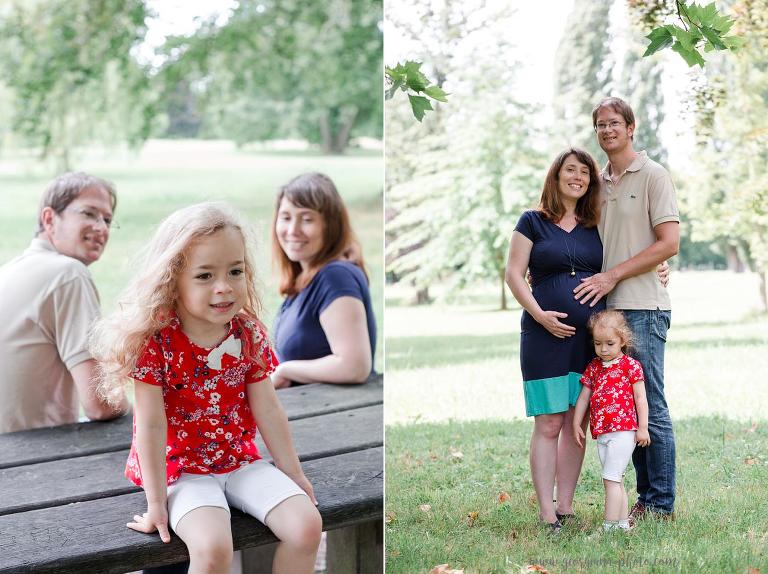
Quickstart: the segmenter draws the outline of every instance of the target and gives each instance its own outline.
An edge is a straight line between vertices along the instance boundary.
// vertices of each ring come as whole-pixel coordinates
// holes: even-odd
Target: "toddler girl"
[[[582,389],[576,404],[572,430],[580,448],[585,437],[581,424],[587,409],[590,408],[590,426],[593,438],[597,439],[597,445],[605,491],[605,513],[604,530],[629,529],[627,495],[623,483],[623,476],[636,444],[642,447],[650,445],[648,426],[648,406],[645,393],[643,371],[639,362],[624,353],[632,341],[632,333],[620,311],[608,310],[593,314],[588,323],[592,336],[597,357],[588,364],[581,378]]]
[[[157,530],[163,542],[170,542],[169,525],[187,545],[190,556],[189,574],[229,572],[233,553],[229,509],[230,504],[266,523],[280,541],[274,557],[273,572],[312,572],[322,527],[313,490],[301,468],[292,443],[287,420],[269,377],[277,365],[259,316],[261,310],[243,224],[223,204],[205,203],[177,210],[160,224],[146,251],[146,259],[120,299],[117,311],[97,324],[92,343],[102,371],[101,391],[107,396],[129,378],[135,380],[134,435],[125,475],[145,490],[148,510],[126,526],[147,533]],[[261,460],[254,441],[257,425],[277,468]]]

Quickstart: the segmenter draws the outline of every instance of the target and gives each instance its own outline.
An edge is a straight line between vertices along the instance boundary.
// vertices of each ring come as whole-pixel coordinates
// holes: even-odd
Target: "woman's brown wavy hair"
[[[283,186],[277,195],[272,223],[272,245],[273,263],[277,268],[280,276],[279,291],[284,296],[291,296],[296,294],[308,285],[319,270],[325,265],[333,260],[342,259],[349,261],[360,267],[368,279],[360,245],[351,227],[347,210],[332,180],[326,175],[319,173],[307,173],[298,176]],[[314,210],[320,213],[323,223],[323,246],[310,263],[309,270],[303,273],[300,264],[289,259],[278,242],[276,226],[280,204],[284,198],[297,207]]]
[[[567,158],[572,155],[581,163],[588,167],[590,179],[586,193],[577,202],[575,211],[578,221],[585,227],[595,227],[600,219],[600,198],[601,180],[596,161],[588,152],[578,148],[568,148],[560,153],[549,168],[543,187],[538,208],[545,219],[555,222],[560,221],[565,214],[565,207],[560,199],[560,195],[558,187],[559,173]]]

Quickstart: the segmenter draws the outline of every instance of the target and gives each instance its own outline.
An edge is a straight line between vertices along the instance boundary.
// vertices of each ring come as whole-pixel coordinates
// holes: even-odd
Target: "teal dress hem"
[[[550,414],[568,411],[569,407],[575,405],[581,390],[581,373],[570,372],[566,375],[523,382],[526,410],[526,416],[536,416],[542,414]]]

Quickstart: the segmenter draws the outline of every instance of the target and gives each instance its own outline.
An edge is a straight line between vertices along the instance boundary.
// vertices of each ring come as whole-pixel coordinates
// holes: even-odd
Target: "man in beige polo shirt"
[[[574,292],[582,304],[593,304],[607,294],[607,306],[623,312],[633,332],[634,342],[631,354],[642,363],[649,410],[648,430],[652,443],[647,447],[637,447],[632,455],[636,472],[638,499],[629,516],[635,520],[648,514],[662,518],[673,518],[675,495],[675,444],[672,423],[664,394],[664,354],[667,331],[671,320],[670,297],[655,273],[656,265],[677,254],[679,246],[679,217],[674,188],[669,173],[643,151],[637,152],[633,147],[635,120],[631,107],[620,98],[605,98],[593,109],[593,124],[600,146],[609,158],[601,174],[603,181],[603,199],[599,229],[604,249],[602,272],[584,281]]]
[[[100,313],[98,294],[87,266],[100,258],[108,239],[116,198],[112,185],[104,180],[82,173],[67,173],[53,180],[44,193],[39,211],[37,234],[24,253],[0,267],[0,413],[0,432],[4,432],[76,422],[81,404],[87,417],[94,420],[106,420],[125,412],[127,404],[124,398],[121,407],[113,408],[96,396],[94,388],[95,362],[88,351],[88,338],[90,326]]]

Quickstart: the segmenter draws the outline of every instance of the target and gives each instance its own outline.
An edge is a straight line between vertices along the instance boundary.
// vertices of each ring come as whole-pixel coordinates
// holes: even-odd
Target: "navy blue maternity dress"
[[[568,317],[559,320],[576,328],[574,336],[561,339],[554,336],[524,311],[522,315],[520,352],[527,416],[563,412],[576,403],[581,387],[579,380],[584,369],[595,354],[586,325],[590,315],[606,308],[605,299],[601,299],[594,307],[580,304],[574,297],[573,290],[583,279],[601,271],[603,250],[597,227],[587,228],[578,223],[570,233],[543,218],[540,212],[531,210],[522,214],[515,229],[533,242],[529,265],[532,281],[532,294],[542,309],[567,313]],[[576,276],[570,276],[573,268]]]

